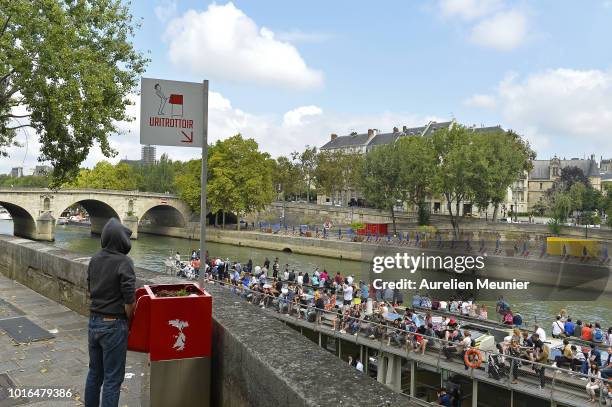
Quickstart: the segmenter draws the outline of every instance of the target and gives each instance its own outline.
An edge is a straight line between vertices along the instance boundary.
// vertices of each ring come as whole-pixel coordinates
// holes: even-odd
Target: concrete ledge
[[[251,405],[274,406],[383,406],[408,405],[407,400],[354,369],[322,349],[291,328],[263,312],[255,306],[247,303],[230,293],[227,289],[209,284],[206,289],[214,296],[214,335],[213,342],[217,348],[213,354],[213,366],[219,369],[213,377],[212,387],[218,389],[212,404],[221,406]]]
[[[396,406],[413,405],[407,399],[352,368],[278,320],[265,314],[262,310],[237,298],[227,290],[211,284],[208,288],[214,299],[213,313],[212,406],[339,406]],[[0,236],[0,273],[84,315],[88,315],[88,298],[86,284],[86,272],[89,258],[41,243],[9,236]],[[175,278],[158,274],[144,269],[137,269],[138,285],[176,282]]]

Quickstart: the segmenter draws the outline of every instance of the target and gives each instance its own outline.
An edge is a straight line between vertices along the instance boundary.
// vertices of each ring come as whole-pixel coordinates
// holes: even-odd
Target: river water
[[[209,253],[213,256],[240,260],[244,264],[251,258],[255,264],[262,264],[266,256],[272,261],[278,256],[282,266],[288,262],[290,268],[311,274],[315,267],[328,270],[332,275],[339,271],[344,275],[353,274],[358,280],[363,272],[361,262],[334,259],[323,257],[290,253],[209,242],[207,246]],[[549,333],[555,315],[564,307],[573,318],[591,322],[600,321],[604,327],[612,326],[612,295],[602,295],[597,301],[575,301],[571,302],[553,301],[542,301],[537,298],[519,297],[509,299],[514,310],[520,311],[524,319],[531,324],[537,320]],[[133,241],[130,255],[137,266],[160,272],[164,270],[164,259],[178,251],[184,256],[189,255],[191,251],[199,247],[199,242],[170,237],[141,234],[137,240]],[[89,227],[71,226],[56,226],[56,240],[53,245],[88,256],[92,255],[100,248],[99,237],[91,236]],[[0,234],[13,235],[12,221],[0,220]],[[489,303],[490,318],[494,312],[494,303]]]

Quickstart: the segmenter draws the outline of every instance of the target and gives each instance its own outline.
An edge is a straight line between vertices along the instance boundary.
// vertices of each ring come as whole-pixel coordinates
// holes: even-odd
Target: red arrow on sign
[[[181,140],[181,142],[186,143],[193,143],[193,131],[188,135],[185,131],[181,131],[182,134],[185,139]]]

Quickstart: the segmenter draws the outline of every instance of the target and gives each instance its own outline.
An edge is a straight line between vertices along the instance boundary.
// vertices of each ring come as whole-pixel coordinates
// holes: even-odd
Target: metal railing
[[[542,259],[551,258],[560,259],[565,257],[569,261],[575,258],[560,255],[556,256],[547,254],[545,239],[532,240],[527,238],[512,240],[487,239],[473,240],[465,236],[454,239],[451,232],[436,234],[429,232],[419,232],[414,230],[400,231],[397,235],[387,234],[360,234],[349,227],[334,227],[328,228],[306,225],[290,225],[279,223],[269,223],[259,222],[257,226],[260,232],[290,236],[330,240],[345,241],[394,247],[405,247],[423,249],[434,251],[451,251],[485,254],[490,256],[509,257],[519,257],[535,259]],[[587,257],[589,261],[599,262],[603,264],[611,262],[609,257],[604,257],[602,248],[595,253],[589,253]],[[581,257],[575,260],[585,261]],[[489,238],[496,234],[491,232]]]
[[[461,365],[465,365],[462,352],[460,360],[454,357],[459,352],[446,349],[456,349],[458,343],[435,336],[429,336],[393,327],[389,323],[366,319],[361,317],[344,316],[345,306],[339,305],[343,311],[315,308],[311,298],[305,301],[291,300],[245,287],[241,281],[236,285],[223,281],[210,279],[205,276],[203,282],[217,284],[231,290],[235,294],[252,303],[268,311],[284,316],[283,321],[291,323],[291,318],[308,325],[315,331],[409,359],[413,359],[440,369],[453,368],[457,373],[480,380],[484,379],[506,388],[521,392],[526,392],[526,385],[533,390],[529,394],[563,403],[569,398],[587,400],[587,392],[586,385],[592,383],[591,387],[600,406],[605,406],[608,397],[607,384],[612,385],[612,380],[600,379],[584,373],[561,367],[557,367],[528,358],[528,348],[520,347],[521,356],[487,350],[479,350],[481,363],[479,367],[469,368],[462,373]],[[417,336],[427,341],[424,346],[422,340],[418,343]]]

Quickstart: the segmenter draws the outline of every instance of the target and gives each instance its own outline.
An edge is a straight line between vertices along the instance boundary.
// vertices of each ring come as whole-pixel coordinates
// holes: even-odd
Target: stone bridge
[[[0,188],[0,205],[7,209],[13,219],[14,227],[14,235],[35,240],[54,241],[55,227],[57,220],[65,210],[75,204],[80,204],[90,216],[91,232],[98,235],[109,218],[116,218],[133,231],[132,238],[137,239],[139,227],[146,223],[147,232],[154,233],[158,227],[161,234],[170,227],[184,227],[191,221],[192,211],[188,205],[174,195],[131,191],[95,190],[64,190],[54,191],[47,189]]]

